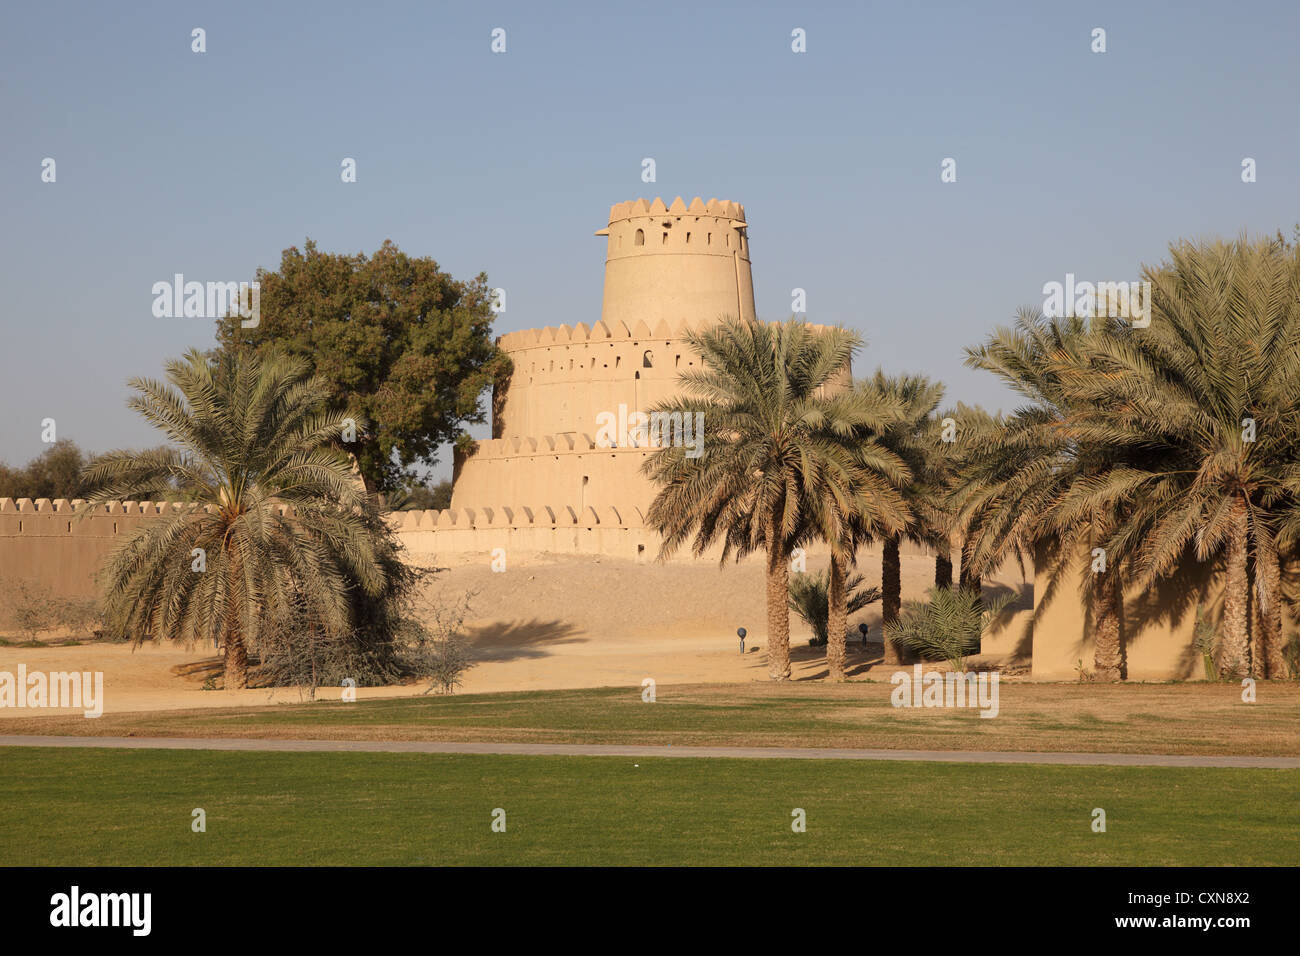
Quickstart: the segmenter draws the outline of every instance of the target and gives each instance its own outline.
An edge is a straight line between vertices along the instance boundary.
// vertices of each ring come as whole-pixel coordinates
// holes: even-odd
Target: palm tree
[[[1048,542],[1055,546],[1056,574],[1066,570],[1082,549],[1102,546],[1117,526],[1116,502],[1101,503],[1079,494],[1092,488],[1086,482],[1110,469],[1120,448],[1098,435],[1079,435],[1074,427],[1080,416],[1095,409],[1095,403],[1080,399],[1067,385],[1075,370],[1088,366],[1089,349],[1106,330],[1082,318],[1046,319],[1037,311],[1021,309],[1014,327],[997,329],[982,346],[967,349],[967,365],[991,371],[1030,402],[1005,419],[971,419],[967,424],[960,475],[954,485],[953,500],[963,544],[963,576],[990,573],[1012,557],[1043,563]],[[1108,553],[1082,570],[1081,585],[1089,601],[1095,652],[1094,669],[1097,680],[1112,681],[1123,678],[1123,655],[1119,625],[1122,596],[1119,580],[1119,554]]]
[[[830,574],[829,568],[826,572],[797,574],[789,582],[789,606],[813,631],[813,645],[828,646],[831,639],[829,622],[830,618],[829,606]],[[880,599],[879,588],[863,588],[864,580],[860,573],[846,576],[843,587],[847,614],[853,614]]]
[[[195,503],[173,506],[163,517],[144,523],[114,550],[104,567],[107,614],[113,633],[138,643],[150,635],[224,642],[225,688],[247,687],[248,652],[264,629],[297,611],[320,633],[341,634],[352,625],[351,587],[373,598],[386,586],[386,561],[373,532],[373,503],[353,477],[349,455],[337,445],[349,420],[325,409],[329,391],[305,363],[283,359],[239,359],[222,352],[210,360],[192,349],[184,358],[166,363],[167,384],[137,377],[128,383],[136,392],[127,405],[165,433],[172,444],[140,454],[120,451],[101,456],[85,473],[90,486],[85,513],[117,500],[161,497],[179,484],[196,491]]]
[[[1143,452],[1146,462],[1113,468],[1095,481],[1093,503],[1125,502],[1133,512],[1112,534],[1111,548],[1132,555],[1141,585],[1177,572],[1189,553],[1201,562],[1222,558],[1225,574],[1219,668],[1224,676],[1285,674],[1281,645],[1279,546],[1291,548],[1300,536],[1300,461],[1300,361],[1300,251],[1288,251],[1277,240],[1241,241],[1171,246],[1171,262],[1143,271],[1151,286],[1151,327],[1097,339],[1093,360],[1076,374],[1070,387],[1089,409],[1072,427],[1083,438]],[[1256,562],[1255,586],[1264,620],[1263,646],[1252,651],[1248,621],[1251,546]]]
[[[901,543],[903,539],[940,548],[944,545],[941,486],[942,478],[939,468],[939,423],[932,417],[943,398],[943,386],[921,375],[888,376],[878,369],[873,377],[857,383],[858,394],[891,404],[898,409],[898,414],[875,434],[876,439],[903,463],[908,478],[898,485],[908,517],[905,523],[876,536],[883,542],[882,565],[882,626],[889,627],[897,621],[901,605]],[[900,663],[898,648],[886,635],[884,649],[884,663]]]
[[[953,509],[953,492],[959,477],[968,470],[968,460],[971,444],[966,438],[978,431],[986,430],[994,418],[980,406],[970,406],[959,402],[954,406],[935,413],[927,423],[927,472],[930,478],[931,491],[927,498],[927,518],[933,529],[933,546],[936,551],[934,587],[951,589],[953,585],[952,551],[958,516]],[[960,552],[960,586],[976,594],[978,600],[982,593],[981,576],[971,571],[969,554],[963,546]]]
[[[832,400],[842,409],[836,418],[857,423],[850,459],[840,467],[821,471],[807,503],[805,529],[799,540],[821,540],[830,547],[830,566],[827,579],[829,636],[827,644],[828,677],[833,683],[846,680],[846,634],[849,616],[853,609],[847,569],[856,566],[858,548],[877,537],[902,533],[912,519],[901,489],[907,488],[913,477],[900,457],[883,445],[878,437],[897,422],[903,411],[895,397],[871,390],[859,389],[837,394]]]
[[[789,680],[788,560],[809,525],[809,510],[833,484],[847,503],[864,480],[857,458],[855,434],[865,424],[862,404],[848,397],[825,394],[848,367],[860,337],[842,328],[816,332],[797,319],[781,323],[726,319],[718,324],[687,335],[688,342],[701,356],[701,368],[680,375],[681,396],[651,408],[651,415],[703,415],[703,449],[693,458],[681,447],[662,447],[650,455],[642,469],[661,487],[645,519],[662,537],[661,560],[690,539],[697,557],[719,542],[722,561],[765,550],[769,675],[775,681]]]

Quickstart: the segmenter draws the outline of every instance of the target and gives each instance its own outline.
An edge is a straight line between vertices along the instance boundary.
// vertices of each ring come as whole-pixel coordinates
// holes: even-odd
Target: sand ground
[[[553,555],[516,559],[503,574],[492,571],[486,555],[440,569],[427,589],[429,602],[453,603],[471,594],[465,632],[476,662],[465,678],[461,693],[640,685],[646,677],[661,683],[728,683],[766,680],[764,586],[761,562],[723,567],[701,563],[640,564],[609,558]],[[163,642],[132,649],[129,645],[93,643],[74,646],[0,647],[0,671],[16,672],[20,663],[31,671],[102,671],[105,713],[299,702],[304,697],[297,689],[226,691],[202,690],[204,680],[218,665],[213,649]],[[807,628],[792,614],[793,677],[797,680],[825,677],[824,650],[809,648]],[[934,577],[932,558],[903,557],[903,598],[921,598]],[[850,677],[888,678],[869,670],[880,658],[880,643],[850,641]],[[423,684],[356,689],[357,699],[417,695],[427,689]],[[876,602],[851,620],[851,631],[867,622],[871,639],[880,640],[880,605]],[[993,581],[1020,593],[1027,584],[1015,569]],[[865,558],[860,565],[868,586],[879,584],[879,561]],[[0,707],[0,719],[36,716],[30,709]],[[746,654],[741,655],[736,628],[747,628]],[[341,689],[323,689],[317,695],[340,696]],[[809,559],[809,571],[820,570],[817,560]]]

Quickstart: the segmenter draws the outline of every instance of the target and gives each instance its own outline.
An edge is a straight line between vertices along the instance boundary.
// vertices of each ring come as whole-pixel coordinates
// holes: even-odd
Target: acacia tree
[[[82,513],[88,514],[115,500],[149,498],[182,484],[195,491],[195,499],[141,525],[114,549],[104,567],[106,620],[113,635],[138,643],[148,636],[223,642],[226,689],[247,686],[248,652],[272,624],[293,616],[329,638],[348,633],[358,622],[353,609],[383,597],[396,563],[378,533],[372,498],[353,481],[349,456],[338,445],[345,415],[326,409],[328,390],[304,362],[280,358],[265,361],[222,354],[211,360],[192,350],[184,359],[166,363],[167,384],[149,379],[132,379],[129,406],[162,431],[173,444],[141,453],[111,452],[97,459],[84,474],[90,488]]]
[[[660,487],[645,519],[662,537],[661,560],[690,539],[696,556],[721,543],[721,562],[765,550],[769,677],[777,681],[790,679],[789,649],[788,562],[801,534],[807,530],[809,505],[823,493],[818,484],[829,477],[856,474],[855,451],[857,429],[861,426],[861,405],[848,396],[826,397],[823,390],[847,367],[860,338],[843,328],[816,332],[800,321],[770,323],[730,318],[686,337],[702,357],[702,367],[680,375],[681,396],[653,407],[651,414],[703,415],[703,443],[698,457],[687,456],[685,448],[668,445],[652,452],[642,469]]]
[[[238,314],[218,320],[217,340],[224,351],[262,355],[280,351],[308,361],[325,384],[332,408],[348,407],[358,414],[359,434],[353,451],[368,491],[393,492],[414,481],[413,464],[433,465],[439,446],[462,438],[464,425],[486,422],[483,391],[508,374],[509,360],[492,342],[491,292],[484,274],[466,282],[454,279],[428,257],[412,258],[388,240],[371,256],[321,253],[309,238],[301,252],[296,246],[284,250],[278,271],[259,270],[260,320],[256,327],[244,328]]]

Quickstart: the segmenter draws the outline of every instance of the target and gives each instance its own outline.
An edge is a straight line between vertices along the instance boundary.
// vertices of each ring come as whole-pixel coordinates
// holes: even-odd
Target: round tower
[[[630,417],[678,394],[680,374],[701,367],[701,359],[686,337],[726,316],[756,317],[744,207],[734,202],[695,198],[688,206],[680,197],[667,207],[661,199],[624,202],[612,206],[608,226],[596,234],[608,237],[602,317],[599,321],[517,331],[500,336],[497,345],[511,357],[513,370],[508,384],[493,395],[493,439],[479,442],[471,454],[456,453],[453,508],[489,508],[532,502],[578,514],[611,507],[623,524],[638,524],[656,491],[639,469],[653,450],[625,429]]]
[[[653,329],[661,321],[693,327],[729,316],[753,319],[754,299],[744,206],[729,201],[693,199],[688,206],[679,196],[667,207],[659,197],[648,203],[644,198],[612,205],[608,225],[595,235],[608,236],[602,317],[607,324],[624,323],[630,328],[641,320]]]

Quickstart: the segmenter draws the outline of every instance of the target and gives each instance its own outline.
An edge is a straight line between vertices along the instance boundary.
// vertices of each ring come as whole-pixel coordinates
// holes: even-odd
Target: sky
[[[386,239],[464,279],[482,272],[508,295],[496,332],[599,319],[605,243],[595,237],[614,202],[642,197],[729,198],[746,206],[758,316],[787,319],[795,287],[806,290],[808,321],[849,326],[867,339],[854,371],[922,372],[947,384],[947,398],[1009,411],[1018,403],[990,374],[965,368],[962,353],[1070,273],[1092,281],[1136,279],[1142,264],[1161,262],[1171,240],[1292,232],[1300,194],[1300,3],[1278,2],[730,3],[259,2],[67,3],[6,3],[0,13],[0,459],[18,465],[41,453],[44,419],[89,452],[157,444],[162,438],[125,406],[129,376],[160,376],[165,359],[215,344],[211,319],[155,317],[152,286],[179,273],[199,281],[248,279],[310,236],[323,251],[373,253]],[[356,182],[342,183],[341,162],[356,159]],[[642,182],[643,158],[655,159],[656,182]],[[956,182],[941,182],[942,163],[955,159]],[[206,53],[192,51],[194,28],[205,30]],[[492,52],[495,29],[505,30],[505,53]],[[1255,182],[1242,182],[1244,159],[1254,159]],[[793,52],[793,30],[804,30],[806,52]],[[1093,52],[1095,28],[1105,29],[1105,52]],[[55,160],[55,182],[42,181],[45,159]],[[450,475],[449,454],[432,475]]]

